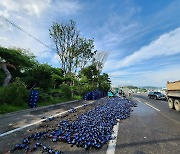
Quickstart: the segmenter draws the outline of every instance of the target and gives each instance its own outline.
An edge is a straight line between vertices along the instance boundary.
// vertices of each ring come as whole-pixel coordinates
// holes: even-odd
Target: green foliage
[[[62,84],[60,87],[60,88],[62,91],[62,97],[67,99],[68,100],[72,99],[72,92],[70,86],[66,85],[67,84]]]
[[[38,63],[33,59],[35,58],[31,53],[27,51],[22,49],[18,49],[12,48],[13,49],[0,47],[0,66],[2,62],[3,63],[7,66],[7,68],[10,72],[12,76],[12,80],[16,77],[22,77],[24,72],[29,69],[35,64]],[[5,76],[0,75],[0,81],[2,84],[6,76],[4,75]],[[6,84],[9,84],[9,82],[8,80]],[[2,80],[3,76],[4,78],[2,82]],[[1,69],[1,72],[4,73]]]
[[[89,84],[91,84],[96,90],[98,82],[100,74],[101,73],[97,70],[95,65],[91,65],[87,67],[85,67],[85,68],[81,70],[80,74],[81,76],[85,76],[87,79]]]
[[[81,100],[83,98],[80,96],[74,95],[73,98],[73,100]]]
[[[26,109],[28,108],[28,104],[21,104],[21,106],[16,106],[9,104],[1,104],[0,110],[0,114],[3,114],[16,111]]]
[[[88,92],[90,91],[94,91],[96,88],[97,90],[97,88],[90,84],[85,84],[79,87],[79,89],[80,95],[83,96]]]
[[[51,73],[51,78],[53,86],[54,89],[61,85],[63,82],[64,81],[63,70],[59,68],[55,68],[51,67],[52,75]]]
[[[15,66],[17,70],[19,68],[21,68],[21,69],[25,67],[30,67],[35,63],[36,63],[34,59],[35,57],[29,52],[25,50],[21,49],[17,48],[19,49],[12,49],[0,47],[0,57],[1,61],[4,60],[8,63],[9,63]]]
[[[3,63],[3,66],[7,66],[7,68],[12,75],[12,83],[5,87],[0,88],[0,102],[2,102],[2,105],[7,106],[7,110],[3,109],[2,112],[15,111],[21,108],[18,106],[25,107],[27,105],[29,92],[28,93],[28,89],[34,88],[38,88],[40,91],[38,106],[54,104],[64,101],[75,99],[81,99],[88,91],[92,91],[98,89],[104,91],[109,91],[111,82],[107,74],[100,75],[104,62],[106,58],[105,54],[99,54],[99,59],[96,59],[97,52],[94,48],[94,40],[79,37],[79,32],[76,27],[76,23],[70,19],[70,22],[66,24],[53,23],[53,24],[50,30],[50,35],[56,47],[56,51],[59,56],[62,66],[62,68],[54,68],[46,64],[41,64],[36,61],[34,56],[28,51],[21,49],[17,48],[12,49],[4,48],[0,47],[0,64]],[[1,68],[0,70],[0,84],[2,84],[6,76],[5,75]],[[16,77],[20,77],[18,78],[15,80]],[[78,70],[79,72],[77,77]]]
[[[76,60],[75,63],[77,68],[79,65],[80,69],[86,68],[85,67],[87,66],[88,62],[89,61],[93,60],[94,55],[97,53],[97,50],[94,50],[94,40],[90,39],[83,38],[79,38],[77,44],[75,51],[76,51],[75,58],[76,56]]]
[[[147,89],[143,88],[140,88],[139,91],[143,92],[147,92]]]
[[[52,87],[52,81],[51,74],[52,76],[52,71],[50,66],[46,64],[38,64],[40,65],[36,65],[31,69],[26,72],[26,76],[24,78],[25,83],[29,86],[27,87],[30,88],[34,86],[39,87],[46,91]]]
[[[71,21],[67,24],[62,24],[64,23],[59,24],[55,22],[52,26],[50,30],[50,36],[55,44],[56,48],[56,51],[59,56],[59,57],[61,61],[62,68],[65,73],[65,74],[72,71],[72,67],[74,66],[74,60],[73,62],[74,54],[74,48],[76,45],[77,40],[79,35],[76,27],[76,23],[74,21],[70,20]]]
[[[133,89],[138,89],[138,87],[129,85],[130,86],[126,86],[126,88]]]
[[[16,78],[16,80],[14,82],[9,85],[5,87],[0,88],[0,97],[1,103],[6,104],[11,104],[17,106],[24,104],[22,103],[27,103],[28,101],[28,95],[29,93],[24,82],[23,82],[18,78]]]
[[[84,68],[90,59],[95,55],[96,51],[94,51],[94,40],[82,38],[79,37],[79,32],[76,27],[76,23],[74,21],[70,20],[69,23],[63,24],[65,23],[58,23],[54,22],[49,31],[50,33],[50,39],[51,37],[55,45],[57,54],[58,54],[61,62],[61,66],[65,74],[70,73],[76,73],[78,68]]]
[[[107,91],[106,92],[110,89],[111,83],[110,79],[109,78],[108,74],[104,73],[102,74],[104,75],[100,75],[99,80],[99,90],[103,91]]]
[[[53,87],[54,89],[61,85],[63,83],[64,79],[64,78],[56,74],[53,74],[51,75]]]
[[[85,67],[85,68],[81,70],[80,74],[81,78],[80,83],[81,86],[79,90],[80,91],[80,95],[82,96],[89,91],[92,91],[96,89],[103,91],[108,91],[110,88],[111,82],[108,75],[109,74],[103,73],[103,75],[100,75],[99,69],[98,71],[95,65],[91,65],[87,67]]]
[[[45,89],[38,88],[34,88],[34,90],[38,90],[39,92],[38,105],[38,107],[40,103],[41,104],[43,102],[49,102],[53,100],[51,99],[53,99],[51,95],[48,95],[50,94],[46,91],[43,90]]]

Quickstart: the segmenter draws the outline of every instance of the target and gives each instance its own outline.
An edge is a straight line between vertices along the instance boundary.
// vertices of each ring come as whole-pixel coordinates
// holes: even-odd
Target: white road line
[[[161,111],[155,107],[151,105],[146,102],[142,102],[138,99],[140,98],[136,98],[136,100],[142,103],[144,103],[150,107],[158,111]]]
[[[29,127],[33,125],[35,125],[42,122],[42,121],[47,120],[48,120],[48,118],[56,117],[60,115],[64,114],[70,111],[71,111],[71,109],[57,114],[56,114],[45,119],[40,120],[27,125],[17,128],[7,132],[0,134],[0,137],[2,137],[6,135],[8,135],[15,132],[19,131],[25,128]],[[75,107],[75,109],[77,109],[83,107],[83,105],[82,105]],[[90,104],[93,102],[88,103]]]
[[[113,136],[116,138],[114,140],[110,140],[109,142],[108,147],[106,154],[114,154],[115,152],[116,145],[118,132],[119,124],[119,122],[114,126],[113,131],[114,131]]]
[[[145,104],[158,111],[160,111],[160,110],[151,105],[146,102],[144,102]]]

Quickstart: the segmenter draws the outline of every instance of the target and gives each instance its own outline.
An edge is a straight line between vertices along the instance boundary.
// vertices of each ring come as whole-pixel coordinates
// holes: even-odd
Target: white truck
[[[174,109],[174,108],[178,111],[180,111],[180,79],[179,81],[171,82],[167,82],[167,95],[169,108]]]

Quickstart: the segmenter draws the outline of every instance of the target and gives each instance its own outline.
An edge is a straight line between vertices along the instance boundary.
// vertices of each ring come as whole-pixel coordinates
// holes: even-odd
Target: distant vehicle
[[[165,100],[166,98],[167,97],[163,94],[159,92],[149,92],[148,95],[148,97],[154,99],[159,100],[157,99],[161,100]]]
[[[113,97],[114,96],[112,91],[108,91],[108,97]]]
[[[125,92],[123,90],[119,90],[119,94],[120,96],[125,98],[126,96]]]
[[[178,111],[180,111],[180,81],[177,81],[173,82],[167,82],[167,92],[168,102],[169,108],[174,109],[174,108]]]

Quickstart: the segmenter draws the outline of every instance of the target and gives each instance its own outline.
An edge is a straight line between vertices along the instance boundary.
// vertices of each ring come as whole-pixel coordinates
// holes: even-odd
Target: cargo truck
[[[179,81],[171,82],[167,82],[167,95],[169,108],[173,109],[177,109],[175,110],[180,111],[180,79]]]

